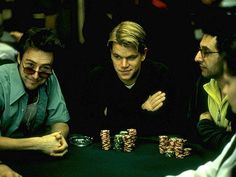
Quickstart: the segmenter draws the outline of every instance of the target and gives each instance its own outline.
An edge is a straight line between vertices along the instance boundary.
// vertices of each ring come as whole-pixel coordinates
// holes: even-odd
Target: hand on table
[[[50,155],[51,156],[62,156],[67,153],[68,149],[68,145],[65,139],[61,134],[60,132],[57,132],[41,137],[41,140],[39,149],[46,154]]]
[[[161,108],[163,105],[163,103],[166,98],[166,96],[165,98],[166,94],[160,91],[157,92],[150,96],[149,97],[142,105],[142,108],[143,110],[152,111],[152,112],[157,110]]]

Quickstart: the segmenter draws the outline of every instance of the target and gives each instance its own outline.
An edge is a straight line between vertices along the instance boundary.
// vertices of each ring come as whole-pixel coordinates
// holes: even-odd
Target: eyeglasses
[[[41,79],[42,78],[47,79],[52,73],[52,69],[50,68],[51,69],[46,68],[48,69],[45,68],[44,70],[46,71],[41,70],[43,71],[37,71],[33,68],[35,67],[26,66],[26,68],[23,64],[22,62],[22,64],[23,70],[25,74],[29,74],[31,75],[35,74],[36,71]]]
[[[219,53],[219,52],[214,51],[210,51],[207,49],[203,48],[199,48],[199,50],[201,54],[202,58],[208,57],[210,54]]]

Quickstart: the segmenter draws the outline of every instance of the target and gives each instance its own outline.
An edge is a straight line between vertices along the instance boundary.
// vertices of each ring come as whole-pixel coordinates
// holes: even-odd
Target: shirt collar
[[[14,66],[9,68],[10,72],[9,70],[10,76],[10,93],[11,91],[10,98],[10,104],[12,104],[17,100],[23,95],[25,94],[25,92],[24,85],[20,76],[18,68],[18,64],[14,64]]]

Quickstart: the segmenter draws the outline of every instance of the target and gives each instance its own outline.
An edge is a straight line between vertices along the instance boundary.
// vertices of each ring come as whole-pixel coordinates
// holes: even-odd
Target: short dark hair
[[[230,36],[234,33],[235,33],[236,29],[235,25],[232,24],[234,24],[236,20],[236,16],[234,15],[229,15],[225,13],[216,13],[212,14],[209,14],[205,16],[202,16],[200,26],[204,34],[206,34],[217,37],[217,48],[219,49],[220,46],[219,45],[218,41],[222,41]]]
[[[52,52],[54,53],[62,48],[63,46],[55,30],[47,28],[42,28],[32,27],[23,34],[19,42],[18,46],[18,50],[20,54],[20,58],[28,48],[35,48],[48,52]]]

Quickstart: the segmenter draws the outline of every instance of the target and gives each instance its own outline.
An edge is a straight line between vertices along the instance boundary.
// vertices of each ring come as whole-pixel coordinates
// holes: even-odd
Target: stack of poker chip
[[[166,148],[166,150],[165,155],[169,157],[174,157],[175,155],[175,146],[176,138],[172,137],[173,138],[169,138],[168,141],[169,142]]]
[[[135,147],[135,143],[137,138],[137,130],[133,128],[129,128],[131,129],[127,129],[128,133],[131,137],[132,142],[132,146]]]
[[[114,144],[113,149],[115,150],[122,151],[123,149],[123,145],[124,147],[123,142],[123,135],[119,134],[116,134],[114,137]]]
[[[191,152],[192,148],[185,148],[183,149],[182,158],[191,154]]]
[[[131,152],[135,146],[136,139],[137,137],[137,133],[136,129],[132,128],[128,129],[126,130],[128,131],[120,131],[118,135],[117,133],[114,137],[114,144],[113,149],[115,150],[127,152]]]
[[[186,156],[184,153],[184,145],[186,141],[185,139],[180,138],[176,138],[175,141],[175,147],[174,145],[175,152],[175,156],[178,158],[182,158]]]
[[[110,130],[102,130],[101,129],[100,134],[102,145],[102,149],[107,150],[109,150],[111,147],[111,142],[110,138],[111,140],[110,135]]]
[[[124,147],[123,151],[124,149],[124,152],[131,152],[132,151],[134,146],[133,143],[132,136],[128,134],[123,136]]]
[[[186,156],[190,155],[191,148],[184,148],[184,146],[187,140],[186,140],[182,138],[173,137],[169,138],[168,136],[159,136],[159,150],[161,154],[164,154],[169,157],[184,158]]]
[[[132,128],[128,129],[127,130],[128,134],[123,136],[124,146],[124,152],[130,152],[134,149],[137,136],[137,132],[136,129]]]
[[[124,149],[124,141],[123,137],[126,135],[128,135],[128,131],[120,131],[118,135],[117,133],[114,137],[114,141],[113,148],[114,150],[123,151]]]
[[[168,136],[164,135],[160,135],[162,136],[159,136],[159,150],[160,154],[164,154],[166,151],[169,144],[169,140]]]

